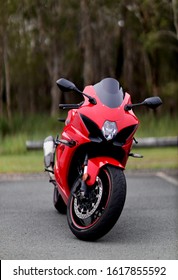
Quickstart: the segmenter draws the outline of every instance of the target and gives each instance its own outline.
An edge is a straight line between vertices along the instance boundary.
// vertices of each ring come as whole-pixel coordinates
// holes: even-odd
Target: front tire
[[[88,187],[90,194],[89,199],[82,198],[80,191],[80,184],[78,180],[74,185],[70,196],[67,208],[67,217],[69,226],[74,235],[79,239],[84,240],[93,241],[103,236],[110,231],[117,221],[121,213],[124,206],[126,195],[126,183],[125,176],[122,170],[116,167],[107,165],[103,167],[97,177],[96,182],[93,187]]]

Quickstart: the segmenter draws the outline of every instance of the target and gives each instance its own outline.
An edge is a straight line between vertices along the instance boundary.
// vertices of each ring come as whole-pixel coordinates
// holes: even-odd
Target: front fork
[[[99,175],[100,170],[103,166],[107,164],[111,165],[124,169],[124,166],[118,161],[113,158],[109,157],[105,157],[105,156],[93,158],[89,159],[87,153],[84,160],[83,169],[83,173],[81,177],[81,189],[80,187],[81,192],[85,195],[88,191],[90,187],[92,187],[95,183],[97,179],[98,173]]]
[[[83,173],[81,179],[81,185],[80,190],[81,196],[86,197],[88,193],[88,187],[86,183],[87,179],[89,178],[88,171],[88,154],[86,154],[83,165]]]

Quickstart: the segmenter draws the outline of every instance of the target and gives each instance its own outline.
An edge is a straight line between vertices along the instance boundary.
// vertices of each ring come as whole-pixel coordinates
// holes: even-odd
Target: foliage
[[[6,1],[0,0],[0,112],[2,134],[6,134],[10,126],[10,121],[16,112],[23,116],[35,113],[47,113],[56,116],[59,101],[66,102],[73,102],[74,95],[62,95],[58,90],[55,81],[62,76],[71,79],[81,88],[88,83],[94,83],[107,76],[111,76],[120,80],[125,90],[132,92],[133,102],[142,99],[149,95],[160,95],[164,101],[164,106],[161,110],[176,114],[177,110],[176,106],[178,85],[177,77],[178,69],[178,2],[174,0],[131,0],[110,1],[106,0],[93,1],[83,0],[78,1],[72,0],[65,1],[45,0],[10,0]]]
[[[27,140],[44,140],[47,136],[51,135],[55,138],[58,134],[59,136],[64,125],[63,123],[57,121],[57,118],[46,116],[48,115],[35,114],[37,115],[32,115],[25,118],[19,115],[15,115],[10,123],[4,119],[0,119],[0,143],[1,141],[0,150],[0,155],[15,154],[27,154],[26,144],[25,144]],[[151,112],[147,112],[147,114],[139,113],[137,115],[140,121],[140,125],[137,131],[135,136],[136,138],[143,137],[148,137],[152,136],[155,137],[174,136],[178,135],[178,120],[176,116],[171,116],[168,114],[161,116],[156,116]],[[65,118],[66,113],[59,117]]]
[[[154,170],[158,169],[158,170],[162,169],[165,170],[169,169],[173,169],[177,170],[178,166],[178,160],[177,162],[178,156],[178,151],[177,147],[169,147],[163,148],[159,147],[161,148],[151,148],[133,149],[133,153],[134,152],[138,153],[144,156],[143,159],[129,158],[127,168],[129,170],[139,170],[139,172],[142,170]]]

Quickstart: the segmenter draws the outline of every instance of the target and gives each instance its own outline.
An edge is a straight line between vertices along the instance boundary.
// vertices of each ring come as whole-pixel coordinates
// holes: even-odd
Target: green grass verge
[[[128,163],[126,169],[131,170],[143,170],[150,169],[148,170],[173,169],[178,169],[178,149],[175,147],[168,148],[157,148],[137,149],[133,150],[133,152],[142,154],[145,157],[141,159],[133,158],[129,157]],[[1,155],[0,166],[0,173],[36,173],[44,171],[43,158],[43,151],[30,151],[23,154],[16,155],[12,154]]]
[[[24,154],[15,154],[17,155],[11,154],[1,155],[0,158],[1,158],[0,163],[0,173],[36,173],[44,171],[43,156],[43,152],[41,151],[38,151],[34,152],[28,152]]]
[[[5,119],[0,119],[0,155],[5,154],[14,154],[25,153],[26,149],[25,144],[26,140],[43,140],[46,136],[51,135],[55,136],[60,133],[64,125],[57,121],[57,117],[51,118],[47,115],[35,115],[23,118],[19,116],[14,116],[10,123]],[[151,111],[146,114],[139,114],[138,117],[140,121],[140,125],[136,133],[136,137],[150,137],[173,136],[178,136],[178,120],[177,115],[173,117],[167,114],[161,116],[155,117]],[[59,116],[64,119],[66,116],[66,111]]]
[[[43,140],[46,136],[51,135],[55,136],[60,133],[63,126],[63,124],[57,121],[57,118],[51,118],[47,115],[36,115],[23,118],[19,116],[14,116],[10,124],[6,119],[0,119],[0,173],[27,173],[40,172],[44,170],[43,161],[43,151],[27,152],[25,144],[26,140]],[[178,168],[178,156],[177,147],[171,148],[160,148],[134,149],[135,153],[140,153],[144,155],[144,159],[139,159],[129,158],[127,169],[157,169],[170,168],[174,169]],[[140,124],[136,137],[148,137],[153,136],[157,137],[166,136],[174,136],[178,135],[178,118],[175,116],[173,117],[167,114],[163,116],[154,117],[152,110],[146,114],[139,114]],[[60,117],[66,117],[66,112],[65,111]]]
[[[137,170],[152,169],[178,169],[178,151],[177,147],[162,147],[158,148],[153,148],[133,149],[132,152],[139,153],[144,156],[143,158],[139,159],[130,157],[127,164],[127,169]]]
[[[140,137],[160,137],[173,136],[177,136],[178,134],[178,116],[171,116],[168,114],[155,116],[153,115],[153,111],[150,111],[146,114],[140,114],[140,111],[139,114],[136,116],[138,116],[140,123],[140,125],[136,133],[137,135],[135,136]]]

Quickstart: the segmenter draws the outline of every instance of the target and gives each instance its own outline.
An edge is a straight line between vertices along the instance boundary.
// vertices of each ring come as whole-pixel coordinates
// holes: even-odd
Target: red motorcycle
[[[84,101],[78,104],[60,104],[59,107],[65,109],[69,109],[68,114],[62,134],[60,140],[58,136],[54,139],[51,135],[44,140],[44,154],[45,170],[49,172],[50,180],[54,185],[54,193],[53,202],[56,209],[61,213],[67,213],[67,218],[69,226],[74,235],[80,239],[85,240],[95,240],[103,236],[110,231],[117,221],[123,209],[126,197],[126,181],[124,171],[129,156],[137,157],[141,156],[130,152],[134,138],[134,134],[138,128],[139,122],[132,110],[133,107],[144,105],[151,108],[155,108],[162,104],[160,97],[152,97],[145,99],[142,103],[132,104],[130,95],[121,88],[118,81],[112,78],[105,78],[96,84],[85,87],[84,92],[82,92],[71,82],[63,78],[57,81],[57,85],[63,92],[70,91],[74,91],[84,96]]]

